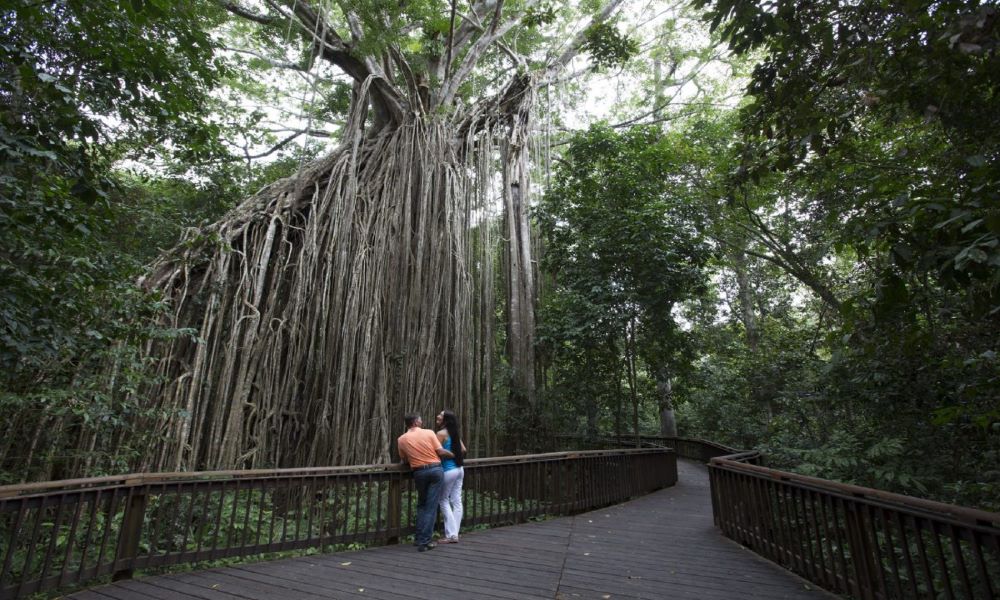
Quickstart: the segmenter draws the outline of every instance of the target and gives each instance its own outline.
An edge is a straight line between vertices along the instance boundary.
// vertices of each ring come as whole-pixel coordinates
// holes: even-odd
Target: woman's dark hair
[[[455,457],[454,459],[456,466],[462,466],[464,461],[462,453],[462,443],[457,416],[453,411],[447,409],[442,411],[443,423],[451,440],[451,450]]]

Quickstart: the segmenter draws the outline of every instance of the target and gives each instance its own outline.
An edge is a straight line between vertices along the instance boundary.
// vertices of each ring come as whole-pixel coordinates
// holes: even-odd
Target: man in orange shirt
[[[432,430],[422,428],[422,420],[420,414],[412,413],[405,416],[406,432],[397,439],[397,446],[401,459],[411,467],[418,496],[416,524],[416,543],[421,553],[437,546],[431,541],[443,479],[443,473],[440,458],[454,458],[453,453],[443,448],[438,438]]]

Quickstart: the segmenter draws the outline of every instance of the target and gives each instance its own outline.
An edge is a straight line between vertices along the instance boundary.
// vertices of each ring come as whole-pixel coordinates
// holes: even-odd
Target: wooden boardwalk
[[[174,600],[187,597],[203,600],[324,600],[342,598],[446,600],[489,599],[685,599],[716,600],[746,598],[833,598],[828,594],[723,537],[713,526],[706,468],[691,461],[678,460],[679,478],[678,485],[626,503],[572,517],[463,534],[460,544],[441,545],[432,552],[419,553],[411,546],[394,546],[124,581],[74,594],[76,600]]]

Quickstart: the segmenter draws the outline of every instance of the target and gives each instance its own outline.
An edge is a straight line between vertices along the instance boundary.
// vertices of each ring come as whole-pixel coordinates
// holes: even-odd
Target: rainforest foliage
[[[1,482],[149,469],[288,466],[384,460],[402,412],[450,405],[461,412],[475,453],[492,454],[541,448],[548,434],[679,434],[764,450],[773,464],[814,475],[995,510],[1000,509],[1000,110],[1000,13],[994,3],[699,0],[691,7],[626,2],[418,1],[391,6],[377,2],[202,2],[17,1],[0,12],[0,414],[7,435],[0,442]],[[587,89],[617,90],[597,123]]]

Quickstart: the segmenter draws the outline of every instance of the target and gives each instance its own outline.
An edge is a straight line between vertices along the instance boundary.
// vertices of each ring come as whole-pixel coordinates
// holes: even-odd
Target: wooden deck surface
[[[71,595],[76,600],[174,600],[184,598],[207,600],[325,600],[340,598],[454,600],[480,599],[686,599],[715,600],[747,598],[829,598],[833,597],[723,537],[713,526],[706,468],[690,461],[680,460],[678,485],[626,503],[576,516],[485,531],[463,533],[460,544],[440,545],[431,552],[419,553],[410,545],[394,546],[124,581]]]

